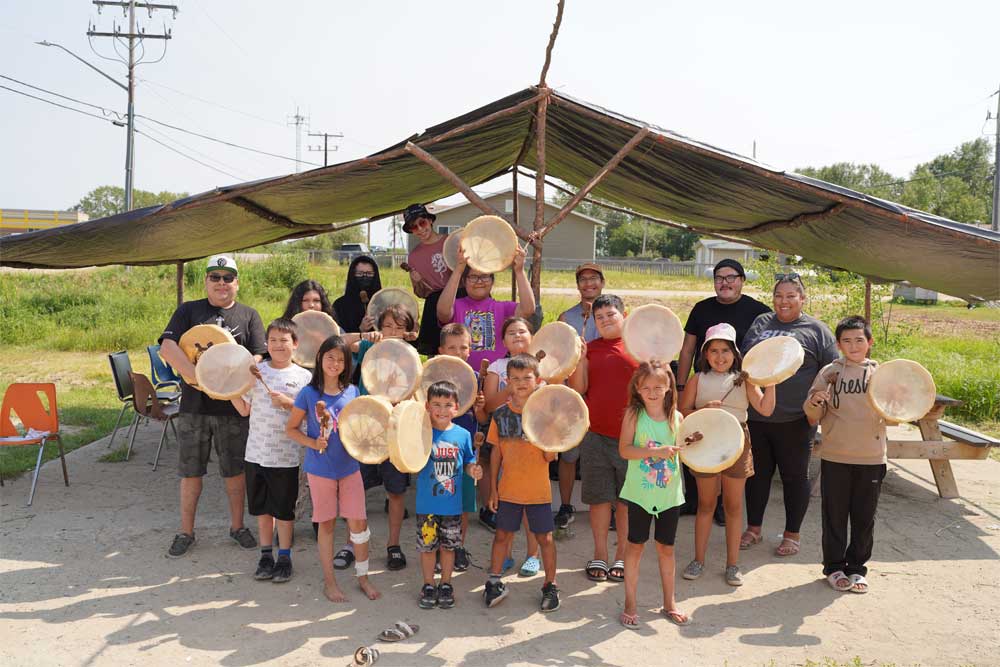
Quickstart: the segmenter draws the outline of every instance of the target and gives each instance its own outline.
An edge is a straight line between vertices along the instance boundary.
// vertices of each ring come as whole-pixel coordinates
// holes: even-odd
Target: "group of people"
[[[885,422],[872,411],[864,396],[875,362],[868,359],[872,333],[863,318],[846,318],[834,331],[803,312],[807,289],[798,273],[776,275],[772,308],[742,293],[746,272],[736,260],[722,260],[713,269],[715,295],[696,304],[688,317],[678,362],[635,362],[621,339],[627,309],[619,297],[607,293],[601,266],[585,262],[575,272],[581,302],[558,317],[579,332],[586,350],[566,384],[585,398],[591,427],[579,446],[558,456],[559,511],[553,513],[549,469],[556,456],[530,444],[522,428],[521,412],[529,396],[543,383],[536,358],[527,354],[537,319],[535,299],[523,269],[525,254],[519,249],[513,262],[518,302],[493,299],[494,276],[469,267],[461,250],[454,272],[443,261],[444,236],[433,229],[434,215],[418,203],[406,209],[404,230],[420,241],[407,258],[414,292],[425,300],[420,322],[402,307],[389,307],[372,320],[362,302],[381,287],[377,262],[361,255],[350,264],[344,296],[331,304],[322,285],[309,280],[294,288],[284,315],[265,326],[255,310],[237,302],[238,268],[231,256],[213,256],[206,265],[206,298],[181,304],[161,336],[161,354],[182,376],[193,376],[193,366],[177,344],[184,332],[199,323],[222,325],[255,356],[262,378],[244,397],[219,402],[184,383],[178,424],[181,525],[167,555],[181,558],[195,543],[195,514],[212,445],[229,499],[231,537],[245,549],[258,548],[257,540],[243,522],[244,497],[257,520],[261,554],[254,577],[281,583],[292,577],[291,545],[299,488],[308,486],[327,598],[345,600],[334,573],[353,564],[360,588],[370,600],[381,596],[369,578],[370,557],[365,490],[381,484],[386,490],[386,568],[397,571],[407,566],[401,535],[410,476],[388,462],[362,465],[345,451],[336,426],[343,407],[366,390],[357,373],[367,351],[384,338],[412,339],[422,354],[456,356],[477,369],[484,359],[489,369],[473,407],[460,415],[457,388],[447,380],[428,387],[425,406],[434,431],[431,453],[425,468],[415,475],[415,540],[423,583],[417,604],[423,608],[455,606],[452,573],[470,567],[466,543],[470,515],[494,533],[483,596],[491,608],[509,595],[502,576],[515,565],[512,546],[523,525],[528,545],[518,575],[544,574],[540,605],[544,613],[560,608],[553,530],[574,522],[573,489],[579,471],[593,539],[593,556],[582,569],[591,581],[625,582],[626,600],[620,620],[625,627],[638,628],[636,597],[640,559],[652,527],[663,591],[662,615],[679,625],[691,622],[674,600],[674,541],[685,496],[697,494],[693,560],[681,571],[684,579],[698,579],[706,569],[709,534],[720,495],[726,533],[725,582],[742,586],[739,553],[758,544],[775,470],[783,481],[785,525],[775,556],[788,557],[799,552],[801,525],[809,504],[808,466],[816,424],[823,424],[823,571],[834,590],[867,593],[866,564],[872,553],[874,515],[885,467]],[[722,408],[742,422],[747,445],[739,459],[720,474],[697,473],[685,483],[676,434],[683,417],[703,408]],[[741,369],[742,355],[760,341],[776,336],[792,336],[803,346],[805,361],[792,377],[777,386],[757,387]],[[327,311],[345,331],[321,344],[311,372],[291,362],[298,336],[292,317],[303,310]],[[347,521],[345,546],[334,553],[335,519]],[[620,532],[613,558],[609,557],[609,531]]]

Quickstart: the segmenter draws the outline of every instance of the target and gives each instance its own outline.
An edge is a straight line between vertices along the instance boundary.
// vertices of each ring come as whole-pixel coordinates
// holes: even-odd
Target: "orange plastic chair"
[[[65,485],[69,487],[68,474],[63,446],[59,433],[59,423],[55,385],[51,383],[12,383],[6,390],[0,410],[0,446],[16,446],[39,445],[39,451],[28,499],[28,506],[32,505],[43,457],[45,444],[50,440],[57,440]],[[12,418],[12,413],[16,414],[26,430],[33,430],[45,433],[35,438],[19,432]],[[42,393],[48,398],[48,411],[41,399]]]

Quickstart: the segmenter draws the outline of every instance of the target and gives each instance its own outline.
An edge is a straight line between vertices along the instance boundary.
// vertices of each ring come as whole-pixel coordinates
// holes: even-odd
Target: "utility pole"
[[[297,174],[300,171],[301,161],[301,126],[309,124],[309,118],[300,114],[298,106],[295,112],[287,121],[287,125],[294,125],[296,134],[296,150],[295,152],[296,166],[295,170]]]
[[[112,32],[101,32],[96,30],[96,25],[91,25],[87,32],[88,37],[109,37],[115,39],[124,38],[128,39],[128,55],[127,62],[128,74],[127,131],[125,177],[125,211],[132,210],[133,200],[134,168],[134,107],[135,85],[134,70],[138,63],[135,57],[136,39],[141,44],[144,39],[170,40],[172,36],[171,31],[164,26],[164,32],[160,34],[147,33],[141,26],[137,31],[135,12],[136,8],[145,9],[151,18],[156,10],[170,10],[175,19],[179,9],[176,5],[160,4],[134,1],[92,0],[100,14],[104,7],[120,7],[130,24],[126,33],[121,32],[115,22]]]
[[[322,150],[324,157],[324,166],[328,166],[328,151],[329,153],[328,141],[330,137],[337,138],[343,138],[343,134],[340,133],[332,134],[324,132],[309,132],[307,136],[314,137],[323,137],[323,147],[309,145],[306,149],[310,152],[313,152]],[[338,150],[338,146],[335,143],[332,148],[334,152]]]
[[[995,144],[994,178],[993,185],[993,198],[991,227],[993,231],[1000,231],[1000,89],[997,90],[997,112],[995,118],[996,123]]]

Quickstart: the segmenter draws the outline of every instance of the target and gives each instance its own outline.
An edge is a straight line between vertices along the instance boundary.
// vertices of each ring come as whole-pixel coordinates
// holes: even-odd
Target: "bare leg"
[[[559,486],[561,501],[562,504],[567,505],[571,504],[572,494],[575,482],[576,472],[576,462],[568,462],[560,459],[558,466]]]
[[[665,611],[677,611],[675,596],[675,567],[674,550],[673,546],[655,543],[656,547],[663,594],[663,607]],[[712,501],[714,506],[715,499],[713,496]]]
[[[532,534],[535,539],[537,545],[541,551],[541,555],[545,573],[545,584],[554,583],[556,576],[556,548],[552,532],[537,534]]]
[[[594,543],[594,560],[608,561],[608,553],[607,540],[609,531],[611,514],[611,503],[591,504],[589,514]],[[627,527],[627,523],[622,523],[622,517],[618,517],[618,525]]]
[[[405,495],[388,493],[389,518],[389,529],[388,533],[387,546],[399,546],[401,529],[405,511]],[[356,555],[361,560],[365,560],[357,554]]]
[[[433,551],[429,552],[419,552],[421,569],[424,584],[429,585],[434,585],[435,579],[435,573],[436,555],[439,551]]]
[[[695,522],[695,560],[704,565],[706,557],[707,547],[712,527],[712,521],[719,489],[719,475],[708,478],[695,476],[698,493],[698,504]]]
[[[245,489],[245,475],[241,473],[232,477],[224,478],[225,486],[229,502],[229,507],[231,519],[231,530],[238,530],[244,526],[244,503],[246,490]]]
[[[464,546],[469,523],[468,514],[463,511],[461,518],[461,540],[462,546]]]
[[[624,613],[631,615],[637,613],[637,588],[639,576],[639,566],[642,554],[645,544],[635,544],[626,541],[625,556],[625,596]]]
[[[194,536],[194,529],[196,510],[202,489],[203,483],[202,477],[186,477],[181,479],[180,484],[181,526],[181,532]]]
[[[619,536],[616,545],[615,560],[624,560],[627,541],[626,537],[620,537],[623,535],[627,536],[628,518],[628,509],[626,503],[618,501],[616,511],[616,524]],[[610,515],[608,518],[608,526],[610,526]]]
[[[360,588],[370,600],[375,600],[381,597],[380,593],[371,583],[367,575],[357,577]],[[368,528],[366,519],[347,519],[349,529],[353,533],[364,533]],[[367,541],[362,544],[355,544],[355,557],[358,562],[366,562],[369,558],[369,544]],[[333,555],[331,543],[329,553],[330,565],[332,569],[332,559]],[[398,538],[398,528],[397,530],[397,540]]]
[[[535,534],[529,530],[526,514],[522,520],[526,541],[526,557],[539,556],[539,547],[540,543]]]
[[[441,573],[441,584],[450,584],[454,568],[455,555],[453,550],[442,548],[439,551],[440,555]],[[433,571],[433,564],[432,566],[432,573]]]
[[[348,600],[338,585],[334,574],[333,559],[333,548],[334,520],[319,522],[317,541],[319,556],[324,578],[324,595],[332,602],[340,603]]]
[[[492,548],[490,569],[488,574],[494,574],[499,575],[502,571],[502,565],[505,558],[510,549],[510,545],[513,540],[513,533],[498,528],[494,536]]]
[[[289,549],[291,548],[294,529],[294,521],[277,520],[278,539],[279,549]]]
[[[491,484],[492,476],[490,470],[490,464],[487,456],[482,459],[477,460],[483,471],[482,477],[477,484],[477,490],[479,503],[480,507],[487,507],[488,505],[491,488]]]
[[[271,515],[259,515],[257,518],[259,537],[259,543],[261,547],[270,547],[273,543],[273,539],[275,520]],[[279,537],[279,545],[280,543],[280,535]]]
[[[746,479],[732,478],[722,476],[722,482],[724,511],[726,516],[726,525],[725,529],[726,537],[727,567],[738,564],[739,554],[739,545],[741,533],[739,528],[742,522],[745,487]]]

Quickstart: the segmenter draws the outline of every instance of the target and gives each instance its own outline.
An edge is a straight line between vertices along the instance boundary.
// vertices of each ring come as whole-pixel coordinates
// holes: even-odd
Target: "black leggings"
[[[748,421],[755,474],[747,480],[746,489],[747,517],[749,526],[761,526],[770,495],[771,481],[776,467],[781,476],[785,509],[785,532],[798,533],[808,508],[810,496],[808,473],[814,430],[804,417],[792,422],[777,423],[753,421]]]
[[[634,544],[644,544],[649,540],[650,525],[654,521],[654,538],[658,543],[669,546],[673,546],[680,513],[680,505],[660,512],[658,516],[651,515],[645,509],[631,501],[623,500],[627,507],[628,513],[628,528],[627,541]]]

